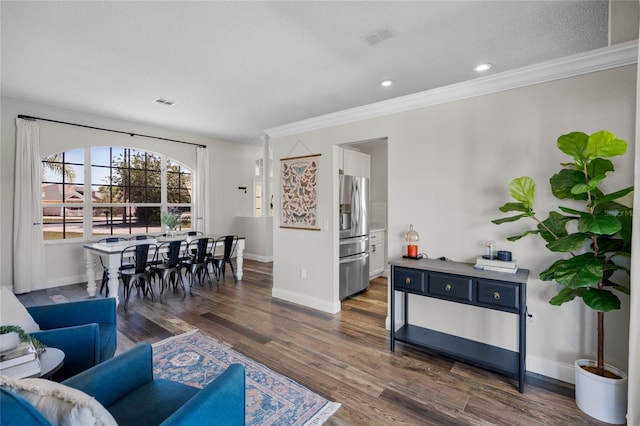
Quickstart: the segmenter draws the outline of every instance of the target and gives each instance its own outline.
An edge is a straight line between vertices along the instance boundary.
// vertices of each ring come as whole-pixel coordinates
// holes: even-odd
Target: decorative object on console
[[[476,259],[476,263],[474,267],[481,270],[496,272],[511,273],[516,273],[518,269],[517,263],[515,260],[505,261],[497,259],[489,259],[485,256],[481,256]]]
[[[572,162],[562,164],[564,168],[550,178],[550,186],[555,197],[583,204],[583,210],[559,206],[560,213],[551,210],[547,219],[538,219],[534,211],[535,183],[530,177],[524,176],[513,180],[509,186],[510,194],[517,201],[506,203],[499,210],[503,212],[517,212],[517,215],[491,221],[496,224],[518,221],[522,218],[533,218],[538,227],[507,239],[512,242],[530,234],[537,234],[547,242],[546,246],[550,251],[569,255],[557,260],[539,275],[542,281],[556,281],[563,288],[549,302],[554,305],[560,305],[578,297],[590,308],[597,312],[597,360],[591,368],[576,366],[576,403],[580,409],[591,416],[608,423],[621,424],[626,422],[627,378],[607,369],[604,360],[604,313],[621,308],[620,300],[613,290],[626,294],[630,292],[630,280],[619,281],[621,273],[629,274],[629,269],[618,260],[631,257],[631,230],[633,214],[633,209],[616,201],[634,191],[632,186],[607,194],[600,187],[608,172],[614,171],[613,163],[607,158],[626,154],[627,142],[616,137],[613,133],[604,130],[588,135],[579,131],[560,136],[557,141],[558,149],[571,157]],[[581,388],[587,375],[593,376],[588,386],[592,389],[602,384],[601,377],[610,377],[620,384],[620,390],[612,393],[625,400],[613,403],[611,398],[591,397]],[[577,228],[566,228],[570,224],[577,223]]]
[[[419,234],[413,229],[413,225],[411,223],[409,230],[405,235],[405,239],[407,243],[407,258],[418,259],[418,247],[417,243],[419,240]]]

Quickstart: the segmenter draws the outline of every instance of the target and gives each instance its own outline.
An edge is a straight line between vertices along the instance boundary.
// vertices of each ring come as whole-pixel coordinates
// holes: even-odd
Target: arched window
[[[179,230],[191,230],[192,190],[192,171],[181,164],[161,154],[124,147],[94,147],[54,154],[43,158],[42,199],[44,240],[51,240],[137,234],[159,234],[162,230],[160,220],[161,212],[167,211],[179,217]]]

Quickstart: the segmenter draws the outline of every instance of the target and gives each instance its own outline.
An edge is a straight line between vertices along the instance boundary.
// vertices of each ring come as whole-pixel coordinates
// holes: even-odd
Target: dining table
[[[87,275],[87,292],[90,297],[95,297],[97,289],[96,280],[96,261],[101,257],[105,269],[106,267],[108,280],[107,285],[110,297],[116,298],[116,304],[119,303],[118,289],[119,285],[119,271],[121,264],[123,250],[128,247],[141,244],[159,244],[171,241],[185,241],[187,243],[193,239],[204,238],[212,238],[216,244],[224,245],[224,240],[219,240],[223,235],[212,235],[176,236],[161,236],[153,239],[139,240],[132,240],[112,242],[91,242],[84,244],[84,252]],[[236,249],[236,276],[237,280],[241,280],[243,275],[243,254],[245,246],[245,237],[238,237],[238,241]]]

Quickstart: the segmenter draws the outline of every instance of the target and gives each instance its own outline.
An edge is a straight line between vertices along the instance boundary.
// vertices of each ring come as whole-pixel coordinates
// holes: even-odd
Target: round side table
[[[65,355],[63,351],[57,348],[47,347],[45,351],[40,355],[41,372],[39,377],[49,379],[58,371],[59,371],[63,364]]]

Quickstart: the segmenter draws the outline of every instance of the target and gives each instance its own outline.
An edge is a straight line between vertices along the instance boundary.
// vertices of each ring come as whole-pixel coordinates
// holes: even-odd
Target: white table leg
[[[107,261],[108,267],[108,280],[107,284],[109,291],[109,296],[116,299],[116,307],[119,303],[119,295],[118,291],[119,283],[119,271],[121,264],[121,254],[119,253],[109,254]]]
[[[95,266],[96,264],[96,256],[88,250],[86,248],[84,251],[86,268],[87,272],[87,292],[90,297],[95,297],[96,291],[96,284],[95,280],[96,272]]]
[[[238,243],[237,247],[236,266],[236,276],[237,280],[242,280],[243,274],[243,254],[245,246],[244,244],[244,240],[239,240]]]

